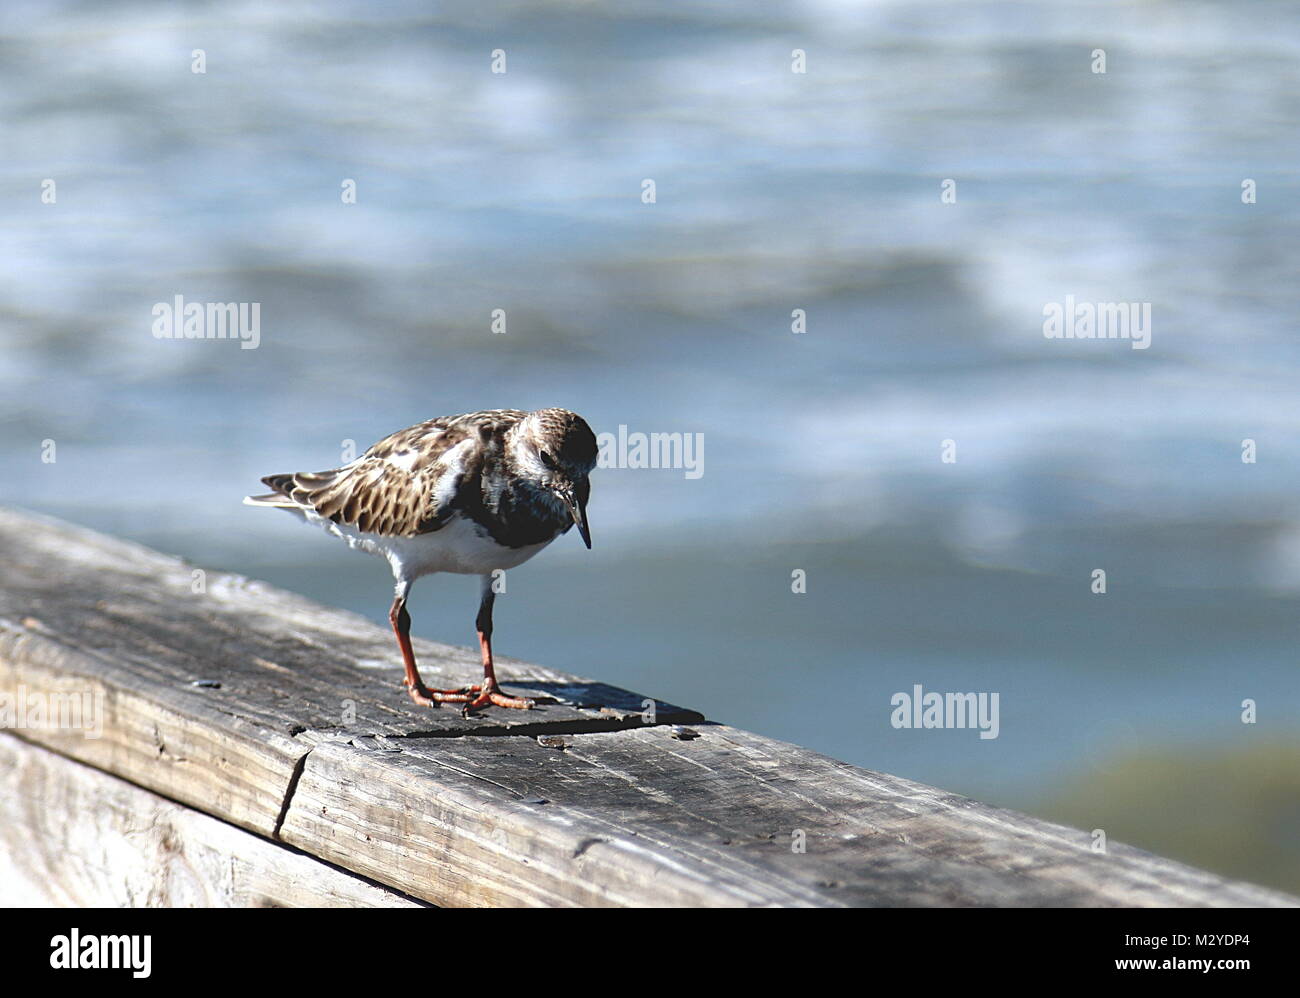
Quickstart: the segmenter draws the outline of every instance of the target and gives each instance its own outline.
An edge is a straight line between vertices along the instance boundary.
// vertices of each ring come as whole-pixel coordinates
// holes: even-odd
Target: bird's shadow
[[[638,715],[655,718],[651,723],[680,723],[703,720],[703,715],[683,707],[603,683],[543,682],[528,681],[513,683],[506,681],[503,686],[526,690],[538,705],[549,704],[622,715]]]

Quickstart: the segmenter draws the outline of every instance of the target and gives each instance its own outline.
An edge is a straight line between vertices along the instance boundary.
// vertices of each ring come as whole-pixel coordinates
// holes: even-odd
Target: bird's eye
[[[556,470],[556,464],[551,455],[547,452],[540,452],[540,459],[546,469],[551,470]]]

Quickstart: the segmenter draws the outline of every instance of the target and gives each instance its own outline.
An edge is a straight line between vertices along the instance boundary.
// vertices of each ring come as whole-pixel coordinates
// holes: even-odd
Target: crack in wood
[[[272,834],[272,838],[277,841],[281,840],[281,831],[295,795],[299,783],[305,770],[307,760],[314,748],[304,753],[296,762],[285,791],[279,813]]]

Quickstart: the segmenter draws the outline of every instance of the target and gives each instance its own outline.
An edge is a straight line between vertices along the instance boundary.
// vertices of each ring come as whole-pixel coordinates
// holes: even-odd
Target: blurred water
[[[1300,690],[1293,659],[1300,562],[1296,221],[1300,220],[1300,9],[1277,3],[814,3],[546,3],[507,8],[409,3],[95,5],[10,2],[0,13],[0,456],[4,501],[57,514],[384,618],[388,570],[289,520],[238,505],[264,473],[336,466],[345,438],[361,445],[425,417],[486,407],[567,405],[598,429],[703,433],[706,471],[601,470],[594,482],[592,553],[569,537],[516,573],[497,616],[500,651],[633,687],[856,762],[1031,810],[1062,814],[1061,789],[1125,767],[1124,758],[1170,747],[1192,768],[1230,756],[1243,782],[1270,756],[1252,745],[1300,743]],[[1001,735],[893,730],[888,698],[919,683],[927,689],[1000,691]],[[191,301],[261,301],[262,345],[153,339],[151,307],[178,294]],[[1065,299],[1152,302],[1153,345],[1044,339],[1042,307]],[[1098,795],[1091,826],[1224,869],[1223,829],[1161,838],[1135,809]],[[474,583],[449,576],[420,583],[413,607],[416,631],[447,640],[471,639]],[[1244,840],[1266,826],[1296,867],[1298,778],[1291,770],[1280,823],[1247,793],[1227,805]],[[1231,872],[1297,888],[1300,876],[1245,856]],[[1259,725],[1238,721],[1246,697],[1259,701]],[[1088,591],[1093,568],[1109,572],[1105,597]],[[791,49],[807,50],[808,73],[790,73]],[[488,331],[495,308],[509,313],[506,336]],[[1092,49],[1107,50],[1107,74],[1089,72]],[[358,203],[340,203],[343,178],[357,180]],[[1258,204],[1241,204],[1242,179],[1257,181]],[[39,201],[42,179],[57,180],[57,204]],[[789,332],[794,308],[807,310],[808,333]],[[939,201],[945,177],[958,181],[957,204]],[[1257,440],[1258,463],[1241,463],[1242,439]],[[642,179],[657,181],[657,203],[640,203]],[[807,595],[790,593],[795,568],[808,572]],[[507,51],[508,73],[488,71],[495,48]],[[957,464],[939,461],[942,440],[957,441]],[[207,73],[189,72],[194,48],[206,51]],[[44,439],[57,441],[57,463],[39,461]]]

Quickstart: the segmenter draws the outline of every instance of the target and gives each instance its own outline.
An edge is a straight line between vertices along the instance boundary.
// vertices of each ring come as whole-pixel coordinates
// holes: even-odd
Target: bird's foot
[[[510,696],[502,692],[495,683],[489,683],[481,687],[477,686],[471,688],[478,691],[478,696],[465,704],[462,710],[462,715],[467,717],[472,713],[490,705],[509,708],[522,709],[532,709],[535,705],[535,701],[528,698]]]
[[[465,687],[455,690],[435,690],[427,688],[423,684],[411,685],[408,681],[403,681],[411,698],[418,706],[435,707],[446,702],[470,704],[479,690],[478,686]]]

